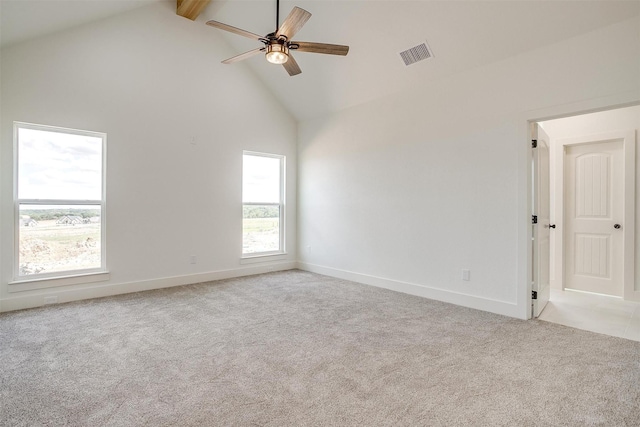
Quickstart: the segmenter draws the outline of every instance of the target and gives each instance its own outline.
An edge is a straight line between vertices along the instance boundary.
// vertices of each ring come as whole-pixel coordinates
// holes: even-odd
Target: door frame
[[[532,317],[539,317],[550,299],[551,234],[551,179],[551,140],[545,131],[539,123],[533,123],[531,133],[532,141],[536,141],[536,145],[532,145],[533,169],[533,179],[532,218],[536,219],[532,224],[533,275],[532,290],[537,292],[537,297],[532,302]],[[546,191],[540,191],[545,188],[541,180],[543,176],[541,170],[546,169]],[[546,263],[542,261],[545,250],[547,257]],[[545,150],[547,155],[542,155]]]
[[[517,204],[518,220],[517,224],[518,230],[517,285],[517,291],[515,307],[520,318],[531,319],[532,289],[532,268],[533,264],[531,238],[532,240],[532,232],[530,212],[532,211],[532,156],[530,131],[532,123],[561,118],[640,105],[640,90],[635,90],[608,96],[566,104],[549,106],[522,112],[517,114],[520,139],[517,144],[519,169],[518,174],[518,199]],[[640,300],[640,291],[636,291],[630,300]]]
[[[565,180],[565,171],[566,149],[571,146],[582,145],[593,143],[622,140],[624,169],[623,181],[624,187],[622,228],[623,234],[623,300],[635,300],[637,296],[635,289],[635,183],[636,179],[635,164],[636,152],[635,129],[626,131],[618,131],[578,136],[560,139],[552,143],[554,151],[556,176],[553,184],[555,189],[555,208],[554,213],[555,221],[560,232],[555,235],[555,246],[556,252],[555,263],[555,271],[560,273],[560,278],[556,275],[555,280],[560,280],[561,287],[564,291],[566,278],[565,263],[565,216],[564,207],[566,195]]]

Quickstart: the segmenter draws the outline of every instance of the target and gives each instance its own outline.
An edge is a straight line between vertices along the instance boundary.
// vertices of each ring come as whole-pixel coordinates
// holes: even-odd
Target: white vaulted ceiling
[[[281,67],[267,63],[261,55],[227,67],[249,67],[297,120],[304,120],[379,98],[387,94],[417,87],[455,73],[503,59],[637,16],[640,12],[640,1],[527,1],[513,0],[491,1],[423,1],[281,0],[281,22],[295,5],[312,13],[312,17],[294,38],[298,40],[350,45],[350,53],[345,57],[297,52],[295,56],[303,74],[291,77]],[[155,1],[175,3],[169,0],[118,1],[114,0],[52,1],[2,0],[2,44],[9,44],[98,19]],[[275,0],[214,0],[192,25],[203,25],[209,18],[259,34],[266,34],[275,30]],[[219,42],[221,35],[237,54],[262,46],[258,42],[210,27],[212,45]],[[426,41],[435,57],[406,67],[398,53]]]
[[[109,17],[115,15],[153,3],[165,2],[168,0],[0,0],[0,45],[4,46],[46,35]]]

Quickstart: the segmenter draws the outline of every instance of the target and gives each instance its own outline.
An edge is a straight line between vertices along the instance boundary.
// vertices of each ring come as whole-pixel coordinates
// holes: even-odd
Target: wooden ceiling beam
[[[191,20],[195,20],[204,9],[210,2],[212,0],[177,0],[177,15],[182,16]]]

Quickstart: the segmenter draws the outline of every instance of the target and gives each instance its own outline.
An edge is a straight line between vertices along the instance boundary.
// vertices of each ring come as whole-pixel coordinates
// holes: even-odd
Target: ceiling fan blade
[[[207,25],[220,29],[236,34],[253,39],[258,40],[262,40],[263,36],[258,35],[226,24],[211,20],[206,22]]]
[[[280,27],[277,31],[276,37],[285,36],[289,40],[299,31],[312,15],[309,12],[296,6],[292,10]]]
[[[229,64],[243,60],[256,55],[265,51],[265,50],[264,46],[263,48],[258,48],[238,55],[227,59],[223,61],[222,62],[222,63],[227,64]]]
[[[295,50],[302,52],[318,53],[336,55],[346,56],[349,51],[349,46],[320,43],[308,42],[301,42],[295,41],[290,44],[299,46]],[[291,49],[295,49],[292,45]]]
[[[299,66],[291,54],[290,55],[289,53],[287,62],[284,63],[283,66],[290,76],[294,76],[301,73],[302,72]]]

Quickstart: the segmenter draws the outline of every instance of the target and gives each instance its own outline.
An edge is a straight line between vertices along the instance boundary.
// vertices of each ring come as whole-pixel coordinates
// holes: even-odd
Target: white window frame
[[[38,284],[12,290],[28,290],[82,283],[87,283],[109,279],[106,262],[106,159],[107,137],[106,133],[19,122],[14,122],[14,157],[13,161],[14,171],[13,187],[14,213],[14,254],[13,281],[9,284],[16,285],[47,281],[49,284]],[[19,181],[19,129],[28,129],[62,133],[100,138],[102,142],[102,177],[101,200],[50,199],[20,199],[18,195]],[[101,210],[100,218],[101,222],[101,265],[97,268],[73,270],[67,270],[48,273],[38,273],[27,275],[20,275],[19,255],[20,237],[20,206],[26,205],[36,206],[41,205],[51,205],[62,206],[66,205],[87,206],[100,206]]]
[[[245,253],[242,248],[241,260],[249,260],[256,258],[284,255],[286,254],[285,241],[285,206],[286,156],[277,154],[243,150],[243,171],[244,169],[244,156],[247,155],[261,157],[280,159],[280,198],[279,203],[250,202],[246,203],[242,199],[242,208],[246,205],[251,206],[278,206],[279,210],[279,250],[275,251],[270,251]],[[244,214],[242,213],[242,219],[244,219]]]

